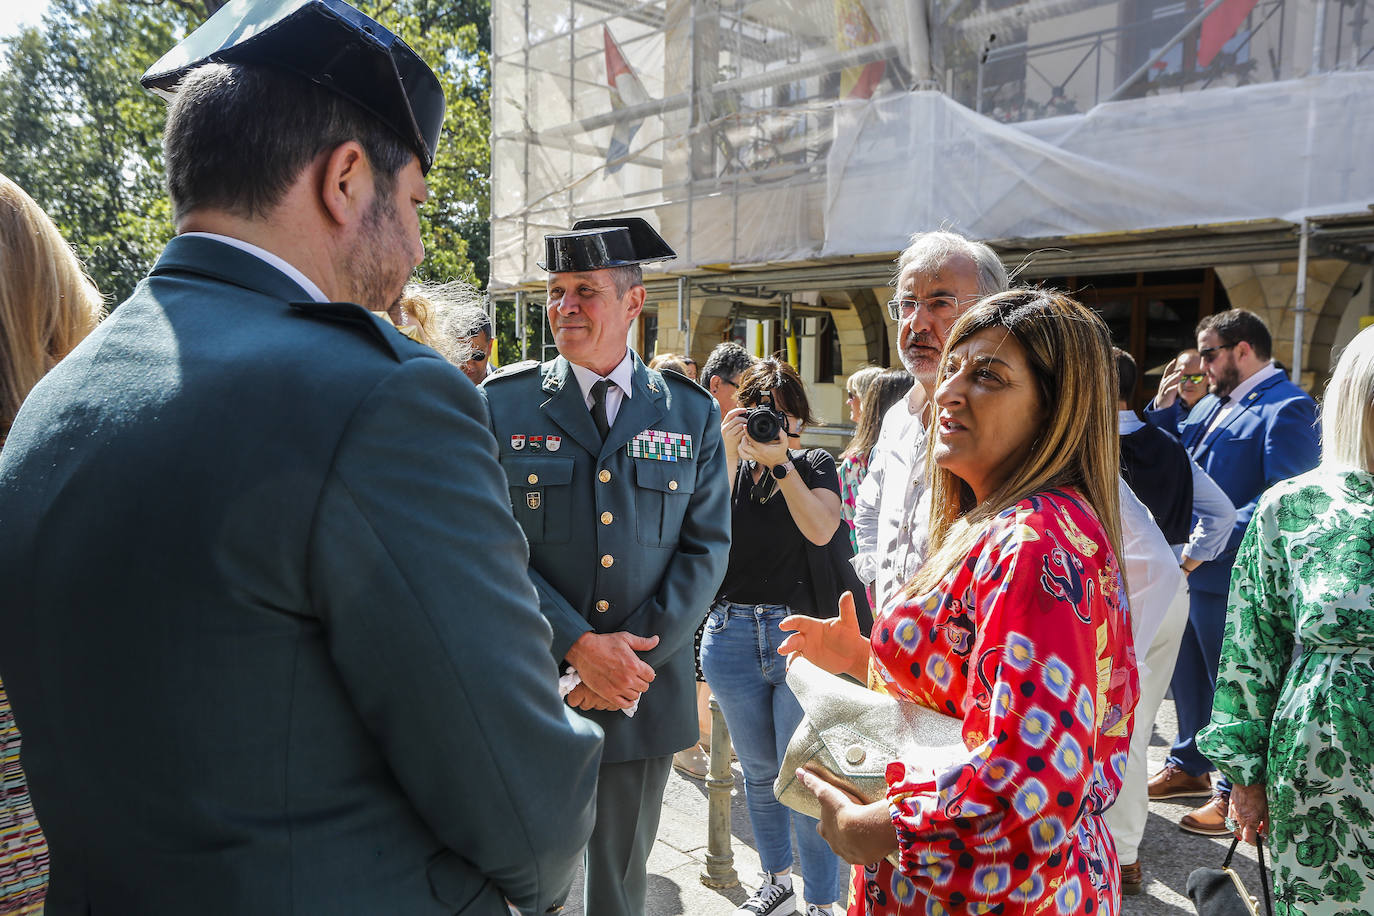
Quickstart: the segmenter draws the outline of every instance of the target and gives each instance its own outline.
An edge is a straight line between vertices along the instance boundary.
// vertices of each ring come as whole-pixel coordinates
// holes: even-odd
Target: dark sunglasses
[[[1196,374],[1186,374],[1181,376],[1181,381],[1196,384],[1200,384],[1205,380],[1206,376],[1202,373]]]
[[[1230,349],[1235,347],[1238,343],[1229,343],[1213,347],[1203,348],[1199,350],[1200,357],[1204,362],[1208,362],[1215,358],[1216,354],[1221,350]]]

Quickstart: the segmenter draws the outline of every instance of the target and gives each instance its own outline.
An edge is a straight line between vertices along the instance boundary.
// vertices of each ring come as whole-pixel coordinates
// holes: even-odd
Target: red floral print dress
[[[1065,489],[1038,493],[996,517],[963,562],[929,594],[896,601],[882,612],[872,631],[871,685],[876,688],[962,718],[968,761],[929,780],[898,760],[887,767],[888,796],[900,846],[900,870],[886,861],[855,869],[849,916],[940,916],[945,913],[1060,914],[1116,916],[1120,909],[1120,877],[1114,846],[1101,814],[1116,798],[1124,772],[1138,684],[1128,611],[1117,563],[1100,521],[1077,492]]]

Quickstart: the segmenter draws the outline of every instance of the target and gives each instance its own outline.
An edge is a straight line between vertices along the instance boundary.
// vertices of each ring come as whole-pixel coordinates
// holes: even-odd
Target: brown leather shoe
[[[1185,797],[1209,797],[1212,793],[1210,773],[1197,776],[1192,776],[1173,764],[1166,763],[1164,767],[1148,780],[1148,796],[1151,801]]]
[[[1229,795],[1216,794],[1207,803],[1181,818],[1179,827],[1184,831],[1204,836],[1215,837],[1223,837],[1232,835],[1233,831],[1227,828],[1225,822],[1229,805]]]
[[[1141,863],[1138,859],[1136,862],[1128,865],[1124,864],[1120,865],[1121,883],[1121,892],[1126,895],[1137,895],[1143,893],[1143,871]]]

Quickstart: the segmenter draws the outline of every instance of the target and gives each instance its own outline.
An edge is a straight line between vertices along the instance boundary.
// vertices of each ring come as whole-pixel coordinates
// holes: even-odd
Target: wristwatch
[[[780,481],[785,478],[794,467],[793,463],[790,460],[782,464],[778,465],[772,467],[770,472],[775,479]]]

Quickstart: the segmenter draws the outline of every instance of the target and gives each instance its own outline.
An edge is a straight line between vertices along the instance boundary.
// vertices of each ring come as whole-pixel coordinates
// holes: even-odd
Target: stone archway
[[[1301,371],[1290,371],[1290,376],[1309,392],[1320,393],[1329,374],[1331,348],[1344,310],[1365,274],[1367,267],[1338,259],[1313,259],[1308,261]],[[1216,273],[1225,288],[1232,307],[1247,309],[1264,319],[1273,336],[1273,357],[1286,365],[1292,362],[1294,330],[1296,322],[1295,300],[1297,283],[1297,261],[1285,261],[1216,267]]]
[[[842,367],[846,376],[862,365],[890,365],[890,355],[888,351],[884,307],[878,300],[872,289],[866,288],[826,290],[823,297],[828,301],[843,300],[849,304],[849,309],[832,309],[831,313],[840,342]]]

